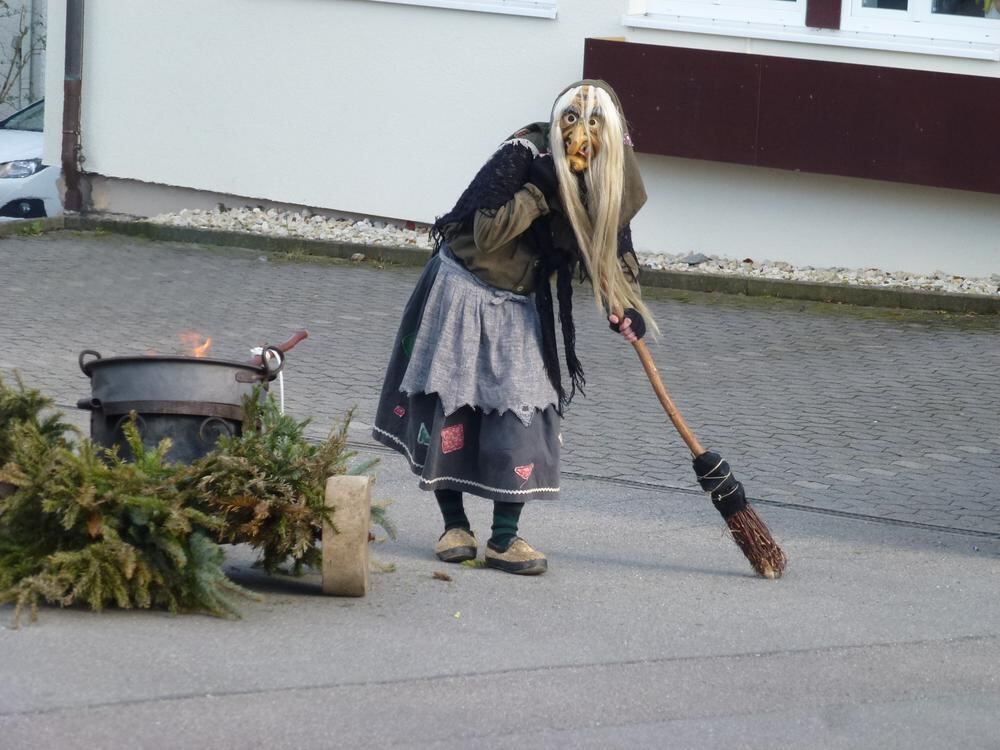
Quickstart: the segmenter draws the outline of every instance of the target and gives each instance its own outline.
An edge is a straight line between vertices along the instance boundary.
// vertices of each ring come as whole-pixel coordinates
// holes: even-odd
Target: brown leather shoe
[[[547,560],[544,554],[536,550],[520,537],[515,537],[506,550],[501,550],[489,541],[485,554],[485,562],[486,566],[514,574],[523,575],[539,575],[547,571]]]
[[[439,559],[445,562],[458,563],[477,558],[477,544],[473,533],[463,528],[453,528],[442,534],[434,548],[434,552]]]

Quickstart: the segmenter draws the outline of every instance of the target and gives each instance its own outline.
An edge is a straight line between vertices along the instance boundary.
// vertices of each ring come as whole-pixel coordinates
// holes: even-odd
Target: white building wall
[[[632,226],[637,249],[672,252],[697,252],[740,259],[782,261],[819,267],[876,268],[928,273],[938,270],[967,277],[1000,274],[1000,196],[843,177],[835,177],[675,158],[640,156],[642,172],[652,197]]]
[[[997,75],[998,63],[627,29],[620,24],[625,0],[562,0],[557,21],[353,0],[173,0],[89,0],[86,9],[82,129],[86,170],[107,176],[427,223],[448,208],[498,141],[523,123],[546,118],[554,94],[581,75],[585,37],[624,37],[638,41]],[[827,266],[864,266],[977,275],[1000,272],[1000,217],[994,196],[644,155],[642,159],[650,201],[633,226],[639,249],[700,252]],[[58,162],[62,77],[63,4],[51,3],[46,160]]]

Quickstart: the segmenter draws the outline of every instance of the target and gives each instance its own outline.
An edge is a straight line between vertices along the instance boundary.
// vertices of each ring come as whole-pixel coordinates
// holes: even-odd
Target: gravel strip
[[[273,236],[335,241],[369,245],[431,249],[431,244],[426,227],[409,222],[402,226],[387,222],[365,219],[359,221],[315,215],[307,209],[297,212],[247,207],[243,208],[205,210],[193,209],[151,217],[149,221],[166,226],[220,230]],[[800,267],[784,262],[755,262],[751,259],[735,260],[699,254],[678,254],[637,252],[640,262],[645,267],[670,271],[885,288],[903,288],[936,292],[1000,296],[1000,273],[986,278],[967,278],[938,271],[932,274],[890,272],[875,268],[864,269]]]
[[[294,237],[313,240],[323,240],[370,245],[421,248],[430,250],[431,246],[427,230],[412,223],[402,227],[383,221],[338,219],[314,214],[307,209],[299,212],[287,212],[274,209],[247,208],[204,210],[194,209],[160,215],[147,219],[152,223],[175,227],[220,230],[281,237]]]

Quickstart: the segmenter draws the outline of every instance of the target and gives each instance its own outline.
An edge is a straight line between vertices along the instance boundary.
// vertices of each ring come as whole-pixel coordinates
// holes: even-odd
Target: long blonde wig
[[[621,114],[612,96],[601,87],[593,85],[583,85],[568,89],[555,102],[551,116],[550,147],[559,184],[561,199],[579,245],[583,263],[592,281],[596,304],[610,313],[620,315],[625,308],[637,309],[653,331],[659,331],[649,311],[623,272],[618,255],[618,238],[620,229],[624,183],[624,151],[625,130]],[[587,195],[587,206],[581,200],[577,177],[571,170],[565,151],[561,117],[579,96],[585,106],[578,116],[590,138],[590,120],[596,117],[599,147],[583,174]]]

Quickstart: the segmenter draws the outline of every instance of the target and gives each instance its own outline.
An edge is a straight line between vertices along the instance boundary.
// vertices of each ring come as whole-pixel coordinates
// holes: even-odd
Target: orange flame
[[[204,337],[199,333],[195,331],[190,331],[179,334],[182,343],[186,349],[185,353],[198,358],[204,357],[207,355],[212,343],[211,337]]]

